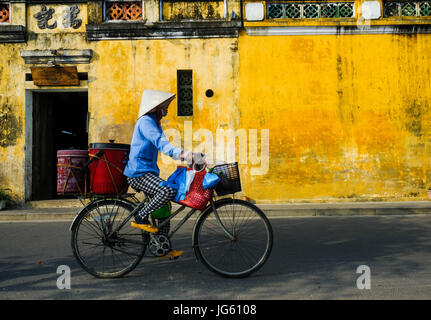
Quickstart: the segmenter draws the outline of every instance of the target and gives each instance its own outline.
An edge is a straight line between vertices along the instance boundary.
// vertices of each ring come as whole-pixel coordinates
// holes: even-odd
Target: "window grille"
[[[193,116],[193,75],[192,70],[177,70],[177,88],[178,98],[177,102],[178,110],[177,109],[178,116]]]
[[[143,1],[105,1],[105,21],[138,21],[143,19]]]
[[[384,2],[384,17],[404,17],[413,16],[426,17],[431,16],[431,1],[423,1],[419,2]]]
[[[354,3],[350,2],[330,3],[326,2],[324,3],[269,3],[267,7],[268,17],[270,19],[302,19],[325,18],[354,18]]]
[[[10,21],[10,5],[7,3],[0,3],[0,24],[1,22],[5,23],[9,23]]]

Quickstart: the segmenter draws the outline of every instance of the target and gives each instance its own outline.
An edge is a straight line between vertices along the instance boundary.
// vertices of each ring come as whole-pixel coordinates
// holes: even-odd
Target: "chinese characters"
[[[56,20],[53,24],[49,25],[49,20],[51,20],[53,15],[55,11],[51,7],[48,11],[46,7],[47,6],[42,5],[41,7],[41,11],[33,16],[38,20],[38,26],[40,29],[44,29],[48,28],[49,29],[53,29],[57,27],[57,23]]]
[[[82,20],[81,19],[77,19],[77,17],[80,11],[77,5],[73,5],[75,6],[68,7],[66,10],[66,14],[62,17],[64,18],[63,23],[64,27],[67,28],[71,27],[75,29],[77,29],[81,26],[82,22]]]
[[[41,6],[41,11],[35,14],[33,18],[36,18],[38,22],[38,27],[41,29],[55,29],[57,26],[57,21],[55,21],[50,24],[50,21],[54,19],[53,14],[54,16],[55,10],[52,8],[49,9],[44,5]],[[73,5],[66,8],[63,17],[62,15],[63,21],[63,26],[66,28],[71,28],[78,29],[82,24],[82,20],[77,18],[80,11],[77,5]]]

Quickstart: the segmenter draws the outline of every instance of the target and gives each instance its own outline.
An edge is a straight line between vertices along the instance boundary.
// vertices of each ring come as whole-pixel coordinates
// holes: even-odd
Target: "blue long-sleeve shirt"
[[[123,174],[129,177],[137,177],[147,173],[152,173],[158,176],[160,171],[157,165],[158,155],[158,151],[175,159],[178,159],[182,151],[181,149],[172,145],[165,136],[161,128],[157,123],[156,114],[147,114],[138,119],[134,129],[129,156],[129,160]]]

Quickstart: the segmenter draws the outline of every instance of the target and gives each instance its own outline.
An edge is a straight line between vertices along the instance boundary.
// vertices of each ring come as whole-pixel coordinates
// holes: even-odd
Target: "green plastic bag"
[[[155,218],[160,219],[169,217],[171,214],[171,210],[172,206],[170,202],[169,203],[165,205],[159,209],[153,212],[152,214]]]

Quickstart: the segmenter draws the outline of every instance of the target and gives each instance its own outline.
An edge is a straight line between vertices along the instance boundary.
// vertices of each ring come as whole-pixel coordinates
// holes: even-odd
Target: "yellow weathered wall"
[[[82,26],[76,30],[62,28],[60,15],[65,6],[49,5],[58,12],[50,22],[57,21],[57,29],[39,29],[33,16],[41,6],[29,6],[27,12],[29,34],[27,43],[19,44],[3,44],[0,53],[0,69],[1,81],[0,86],[1,112],[2,120],[6,117],[8,121],[2,121],[0,178],[3,187],[10,188],[17,197],[23,199],[25,194],[25,90],[88,89],[90,118],[89,143],[104,142],[114,138],[117,143],[130,143],[141,97],[142,91],[149,88],[177,92],[177,69],[193,69],[194,97],[194,116],[176,118],[176,102],[172,103],[168,117],[162,121],[164,128],[178,130],[181,147],[188,148],[199,145],[199,141],[184,146],[185,136],[201,128],[215,131],[219,126],[230,126],[235,119],[237,104],[237,78],[239,74],[239,68],[237,39],[122,40],[89,42],[85,41],[85,30]],[[25,73],[30,73],[30,65],[25,65],[19,50],[46,50],[48,49],[93,49],[93,57],[90,65],[78,65],[78,72],[88,72],[88,81],[81,81],[80,87],[37,87],[31,82],[24,82]],[[165,179],[175,168],[175,163],[166,158],[160,164]],[[84,27],[88,19],[97,20],[96,11],[91,8],[92,15],[87,16],[85,6],[80,5],[80,9],[84,14],[79,16],[83,21]],[[209,99],[204,94],[207,89],[212,89],[216,94]],[[208,117],[209,112],[214,116]]]
[[[243,31],[239,38],[209,39],[125,40],[86,42],[84,27],[77,30],[37,30],[31,5],[26,17],[30,24],[28,42],[20,44],[1,44],[0,57],[0,188],[10,188],[19,198],[24,198],[25,164],[25,90],[39,89],[31,83],[25,82],[24,74],[31,72],[20,56],[20,50],[73,49],[92,49],[94,54],[90,65],[78,65],[78,72],[88,72],[88,81],[81,81],[80,89],[88,89],[90,120],[89,142],[106,142],[113,138],[119,143],[130,143],[142,91],[148,88],[177,92],[176,71],[183,69],[193,69],[194,117],[176,117],[176,99],[162,124],[165,129],[178,130],[183,149],[200,146],[202,137],[196,135],[193,144],[183,145],[201,129],[212,134],[214,148],[217,129],[254,130],[269,129],[269,172],[257,176],[252,170],[260,164],[241,164],[244,194],[261,202],[348,200],[424,200],[429,183],[431,122],[429,109],[431,52],[429,48],[429,35],[325,35],[303,36],[248,36]],[[175,167],[175,162],[159,163],[165,179]],[[100,21],[97,6],[91,6],[91,13],[79,17],[84,19]],[[22,4],[17,4],[17,19],[26,20]],[[215,94],[211,99],[205,96],[206,89],[212,89]],[[243,153],[237,149],[237,161]],[[84,13],[87,6],[79,5]]]
[[[11,189],[12,193],[21,197],[24,195],[24,169],[25,135],[25,103],[24,94],[20,94],[24,90],[23,77],[23,62],[19,54],[20,45],[2,44],[0,52],[0,151],[0,189]]]
[[[24,3],[12,4],[12,19],[11,24],[27,26],[27,42],[12,44],[0,43],[0,159],[0,188],[10,189],[14,197],[18,200],[25,200],[25,181],[26,177],[25,158],[26,142],[25,138],[26,126],[26,99],[25,94],[26,90],[36,90],[43,89],[48,90],[65,89],[61,87],[38,87],[29,81],[25,81],[25,73],[31,73],[29,65],[25,65],[24,61],[20,54],[21,50],[77,49],[85,49],[89,47],[85,39],[85,25],[87,21],[86,6],[80,5],[82,25],[79,29],[64,28],[62,22],[62,14],[67,6],[61,5],[49,5],[48,8],[55,8],[57,12],[49,23],[57,22],[57,29],[37,29],[37,22],[32,16],[40,10],[40,5],[25,7]],[[81,81],[80,87],[70,87],[69,90],[84,89],[88,86],[86,81]],[[78,72],[87,72],[88,65],[78,65]]]
[[[224,7],[222,1],[212,1],[210,2],[188,2],[190,3],[173,2],[163,3],[163,18],[166,20],[182,20],[205,19],[222,19],[224,16]]]
[[[91,75],[89,73],[89,105],[91,116],[89,141],[93,142],[115,140],[122,143],[130,143],[139,108],[142,91],[147,88],[177,93],[177,70],[189,69],[193,71],[193,90],[194,113],[193,117],[177,117],[177,105],[175,99],[171,104],[168,115],[162,122],[163,129],[177,130],[181,139],[181,147],[186,148],[196,147],[200,144],[199,137],[195,137],[195,142],[191,145],[183,145],[192,140],[185,137],[193,130],[205,129],[215,132],[218,127],[232,126],[237,120],[237,80],[239,73],[238,66],[237,39],[183,39],[173,40],[103,41],[94,44],[93,49],[97,54],[92,63]],[[159,161],[162,172],[160,176],[167,178],[175,168],[175,164],[165,157],[164,161]],[[207,98],[204,92],[211,88],[215,93],[212,98]],[[101,54],[108,51],[111,54]]]
[[[248,176],[247,194],[254,198],[265,200],[287,201],[343,199],[355,200],[408,199],[424,199],[429,182],[431,122],[429,100],[431,92],[429,83],[431,56],[429,35],[337,35],[253,37],[243,34],[239,39],[240,61],[240,95],[241,127],[268,127],[270,134],[270,163],[269,174],[262,176]]]
[[[21,44],[0,44],[0,147],[0,189],[10,189],[12,194],[16,197],[24,198],[24,182],[25,168],[24,164],[25,142],[25,100],[23,92],[24,82],[24,63],[20,57],[20,49],[24,46]],[[26,15],[25,4],[21,3],[13,3],[10,9],[10,24],[26,25]]]

